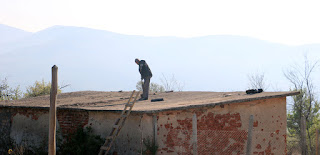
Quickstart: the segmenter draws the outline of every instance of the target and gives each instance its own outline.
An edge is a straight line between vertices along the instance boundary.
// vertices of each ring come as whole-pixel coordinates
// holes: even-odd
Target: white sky
[[[167,36],[190,37],[210,35],[236,35],[247,36],[278,43],[293,45],[320,43],[320,1],[300,0],[302,1],[286,0],[268,0],[264,1],[256,0],[226,0],[210,1],[196,0],[192,1],[186,0],[82,0],[0,0],[0,24],[4,24],[29,31],[34,32],[56,25],[79,26],[105,30],[125,34],[130,34],[150,36]]]

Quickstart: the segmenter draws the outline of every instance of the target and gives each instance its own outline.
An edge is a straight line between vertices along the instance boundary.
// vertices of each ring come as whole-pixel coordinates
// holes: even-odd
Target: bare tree
[[[267,84],[266,83],[265,74],[264,72],[260,72],[258,71],[252,74],[248,74],[247,76],[249,81],[249,88],[254,89],[261,89],[265,90],[268,89],[269,85]]]
[[[169,78],[163,74],[162,73],[162,78],[160,79],[162,84],[163,85],[165,90],[168,91],[182,91],[184,88],[185,84],[179,81],[175,78],[174,74],[173,73],[171,78]]]
[[[150,91],[154,93],[157,92],[164,92],[165,91],[163,86],[159,84],[155,83],[151,83],[150,86]]]
[[[303,155],[308,154],[308,150],[311,155],[313,151],[311,144],[310,128],[313,124],[314,117],[316,117],[316,114],[319,110],[319,106],[315,98],[314,87],[311,76],[318,64],[319,61],[313,62],[309,61],[307,55],[305,55],[304,60],[304,65],[302,66],[296,65],[289,68],[288,70],[284,71],[284,75],[290,82],[293,86],[293,90],[300,91],[300,95],[293,96],[293,111],[292,115],[288,117],[288,128],[294,128],[294,124],[296,124],[296,131],[301,141],[301,147]],[[309,149],[308,149],[306,140],[306,132],[309,140]]]

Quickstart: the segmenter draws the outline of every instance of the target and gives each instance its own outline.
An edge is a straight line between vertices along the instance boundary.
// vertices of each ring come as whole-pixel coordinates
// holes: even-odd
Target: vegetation
[[[62,155],[66,154],[71,155],[80,155],[78,154],[85,155],[98,154],[99,150],[102,145],[104,141],[100,136],[93,134],[91,127],[83,128],[79,127],[77,131],[74,134],[70,134],[64,137],[68,139],[62,139],[61,137],[57,136],[57,153]],[[16,144],[10,136],[2,135],[0,138],[0,154],[8,154],[9,151],[13,155],[44,155],[48,154],[48,142],[46,138],[42,143],[41,141],[41,145],[36,147],[32,146],[32,142],[25,140],[20,144]],[[59,135],[59,131],[57,131],[58,135]]]
[[[69,138],[65,141],[61,140],[63,139],[58,139],[58,144],[59,150],[58,148],[57,154],[79,155],[85,155],[98,154],[101,146],[103,145],[104,140],[98,135],[94,135],[91,127],[88,127],[84,129],[80,126],[77,131],[73,134],[69,135]]]
[[[156,83],[153,83],[151,82],[149,90],[151,90],[149,91],[153,93],[158,92],[163,92],[165,91],[163,86]],[[136,89],[140,91],[142,91],[142,86],[143,82],[142,81],[138,81],[136,85]]]
[[[35,81],[34,85],[33,86],[29,86],[26,91],[27,91],[24,95],[24,97],[34,97],[43,95],[47,95],[50,94],[51,87],[51,83],[50,82],[46,82],[43,80],[41,81]],[[58,89],[58,93],[61,93],[61,89]]]
[[[160,79],[163,86],[166,92],[167,91],[182,91],[184,88],[185,84],[179,81],[175,78],[174,74],[172,74],[171,78],[169,78],[163,74],[162,73],[162,78]]]
[[[301,150],[302,155],[309,154],[314,154],[315,150],[315,146],[314,142],[316,128],[318,128],[320,124],[319,115],[319,111],[320,107],[318,102],[315,96],[314,88],[312,80],[312,74],[317,66],[318,62],[312,63],[305,56],[305,61],[303,67],[297,66],[293,67],[289,69],[284,73],[286,78],[290,81],[293,86],[292,90],[296,91],[300,91],[300,94],[292,97],[293,101],[292,110],[288,111],[287,118],[287,126],[289,134],[288,140],[293,139],[297,139],[301,143],[296,143]]]
[[[144,143],[146,149],[141,153],[144,155],[156,155],[158,149],[158,145],[156,145],[154,141],[152,141],[148,138],[149,139],[145,139],[143,142],[143,145]]]
[[[302,155],[311,154],[315,154],[315,147],[316,131],[320,126],[320,117],[319,112],[320,106],[315,93],[312,78],[312,76],[318,66],[318,61],[312,62],[308,60],[307,56],[305,56],[304,65],[296,65],[291,67],[284,71],[284,75],[288,81],[292,84],[291,91],[299,91],[301,94],[292,97],[291,105],[292,109],[287,111],[287,129],[288,133],[287,142],[288,154],[293,153],[301,152]],[[248,75],[249,87],[257,89],[257,88],[268,89],[266,82],[264,73],[257,73]]]
[[[22,94],[21,89],[20,91],[20,86],[18,86],[15,88],[11,88],[8,84],[7,78],[6,78],[0,82],[0,101],[3,100],[15,100],[21,98]]]
[[[264,72],[257,72],[253,74],[250,74],[247,76],[249,81],[249,89],[263,89],[264,91],[268,88],[268,84],[267,86]]]
[[[24,139],[22,141],[20,144],[18,144],[8,135],[1,135],[0,138],[0,154],[4,154],[19,155],[44,155],[48,154],[47,147],[47,140],[43,141],[40,146],[34,147],[36,146],[31,146],[32,144],[33,143],[29,141]]]

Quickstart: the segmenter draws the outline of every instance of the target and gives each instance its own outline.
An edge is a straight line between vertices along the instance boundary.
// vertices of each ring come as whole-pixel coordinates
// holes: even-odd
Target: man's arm
[[[150,68],[148,67],[150,66],[147,66],[151,77],[152,77],[152,73]]]
[[[141,81],[143,78],[142,73],[143,75],[142,70],[142,69],[144,65],[145,64],[141,63],[139,65],[139,70],[141,77]]]

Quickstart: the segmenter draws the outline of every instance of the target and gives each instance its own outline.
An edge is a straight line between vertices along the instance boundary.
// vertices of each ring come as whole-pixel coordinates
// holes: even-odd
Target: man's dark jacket
[[[141,75],[141,78],[150,77],[152,77],[152,73],[148,65],[145,61],[146,60],[140,60],[139,65],[139,71]]]

